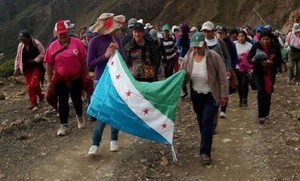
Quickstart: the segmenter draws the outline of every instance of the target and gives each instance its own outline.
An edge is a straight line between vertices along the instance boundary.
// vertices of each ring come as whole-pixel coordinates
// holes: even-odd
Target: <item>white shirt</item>
[[[243,53],[247,53],[251,50],[252,46],[252,44],[250,42],[246,41],[244,42],[246,43],[241,43],[238,41],[234,41],[234,45],[235,44],[238,56],[242,54]]]
[[[241,43],[238,41],[234,41],[234,45],[235,44],[238,56],[239,56],[244,53],[248,53],[251,49],[252,48],[252,44],[250,42],[246,41],[244,42],[246,43]],[[238,63],[236,66],[236,69],[239,69]]]
[[[193,90],[194,90],[198,93],[202,93],[206,94],[209,92],[211,92],[211,90],[208,83],[207,69],[206,66],[206,57],[203,57],[202,61],[198,62],[197,63],[194,59],[191,75],[192,85]]]

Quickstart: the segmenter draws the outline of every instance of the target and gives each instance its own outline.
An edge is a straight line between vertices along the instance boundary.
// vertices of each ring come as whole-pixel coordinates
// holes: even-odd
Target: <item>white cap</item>
[[[144,29],[151,29],[153,27],[150,23],[146,23]]]
[[[67,24],[69,29],[71,29],[75,27],[75,24],[73,22],[72,24],[70,20],[65,20],[66,25]]]
[[[139,19],[138,21],[137,19],[137,22],[143,24],[143,19]]]
[[[191,26],[190,32],[197,32],[198,30],[198,28],[194,26],[192,28]]]
[[[201,31],[205,30],[209,30],[210,31],[214,30],[214,24],[212,22],[208,21],[206,21],[206,22],[202,24],[202,26]]]
[[[173,34],[175,30],[175,29],[179,30],[179,26],[175,25],[173,25],[171,31],[172,29]]]

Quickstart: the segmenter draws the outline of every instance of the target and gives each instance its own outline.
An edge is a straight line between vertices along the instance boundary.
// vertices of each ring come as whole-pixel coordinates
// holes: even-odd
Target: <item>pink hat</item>
[[[94,25],[89,28],[90,31],[93,32],[98,33],[101,35],[105,35],[110,33],[117,29],[119,29],[124,25],[125,21],[125,16],[121,15],[116,16],[115,17],[113,13],[104,13],[102,14],[101,14]]]
[[[55,34],[58,35],[63,33],[67,33],[69,30],[68,31],[68,26],[66,22],[63,20],[58,21],[55,25]]]

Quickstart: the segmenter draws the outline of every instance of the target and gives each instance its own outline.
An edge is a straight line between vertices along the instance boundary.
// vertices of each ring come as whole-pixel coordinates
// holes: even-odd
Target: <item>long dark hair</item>
[[[274,36],[270,30],[263,30],[260,34],[259,40],[261,40],[261,38],[266,36],[272,39],[274,38]]]

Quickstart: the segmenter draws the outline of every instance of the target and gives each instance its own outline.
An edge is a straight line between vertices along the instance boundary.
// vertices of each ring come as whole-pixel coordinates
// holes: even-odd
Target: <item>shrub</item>
[[[6,59],[0,66],[0,77],[5,77],[12,76],[14,72],[14,60],[12,59]]]

